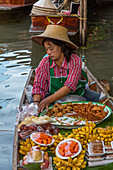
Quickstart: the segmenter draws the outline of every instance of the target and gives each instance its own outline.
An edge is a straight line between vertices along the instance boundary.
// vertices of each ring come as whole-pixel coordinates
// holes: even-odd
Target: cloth
[[[98,102],[99,100],[100,94],[97,92],[89,89],[85,89],[85,93],[84,97],[85,97],[87,101]]]
[[[52,61],[52,65],[50,67],[49,56],[43,58],[40,63],[36,70],[36,74],[33,87],[32,95],[36,94],[40,94],[43,99],[50,88],[50,68],[53,68],[54,70],[54,75],[55,77],[59,77],[63,76],[64,77],[67,76],[67,79],[64,84],[64,86],[66,86],[72,90],[73,91],[75,91],[77,86],[78,81],[81,77],[82,63],[81,59],[76,55],[74,54],[72,54],[68,65],[67,62],[66,58],[64,58],[64,60],[62,64],[60,70],[57,66],[54,61]],[[67,69],[69,66],[69,72],[68,77],[67,74]]]

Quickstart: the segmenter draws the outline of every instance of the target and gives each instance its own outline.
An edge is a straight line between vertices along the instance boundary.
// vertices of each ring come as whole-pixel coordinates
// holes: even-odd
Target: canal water
[[[28,13],[19,18],[13,15],[13,20],[9,18],[9,19],[4,18],[0,18],[1,23],[0,24],[0,170],[12,170],[12,162],[13,146],[14,128],[16,117],[17,110],[24,86],[29,72],[32,67],[34,68],[41,59],[37,57],[36,62],[32,55],[32,43],[30,39],[31,34],[29,32],[31,21]],[[78,51],[78,53],[80,56],[84,55],[86,59],[86,63],[91,72],[99,79],[107,79],[110,84],[111,88],[111,95],[113,95],[113,5],[99,8],[96,12],[93,13],[94,18],[88,22],[88,47]],[[41,56],[38,53],[37,56]]]

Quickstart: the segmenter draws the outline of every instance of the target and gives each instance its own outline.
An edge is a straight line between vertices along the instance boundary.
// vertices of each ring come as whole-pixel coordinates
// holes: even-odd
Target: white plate
[[[78,155],[79,155],[82,149],[81,143],[77,140],[75,139],[69,138],[71,139],[66,139],[62,141],[57,145],[56,150],[56,154],[59,158],[64,159],[68,159],[70,157],[61,156],[59,152],[58,152],[60,144],[70,141],[74,141],[78,143],[79,147],[79,148],[78,152],[72,155],[71,158],[73,158]]]
[[[52,142],[49,144],[45,144],[47,145],[36,142],[34,138],[33,139],[33,135],[37,133],[42,133],[40,132],[35,132],[31,134],[30,137],[35,143],[40,145],[43,146],[49,146],[53,144],[55,140],[52,136],[52,135],[46,133],[44,134],[48,134],[47,135],[52,137]]]

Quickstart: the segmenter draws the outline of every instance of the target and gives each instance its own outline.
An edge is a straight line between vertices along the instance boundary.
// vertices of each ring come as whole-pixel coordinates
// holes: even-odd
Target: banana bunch
[[[80,141],[84,149],[85,148],[86,148],[88,142],[93,141],[91,140],[96,140],[98,135],[96,132],[96,130],[94,129],[96,125],[92,122],[88,123],[88,122],[85,123],[87,124],[83,127],[76,129],[72,129],[72,133],[66,137],[69,138],[73,138]]]
[[[31,139],[27,138],[26,141],[21,141],[20,144],[20,148],[19,152],[20,154],[25,155],[29,152],[31,147],[32,147],[32,144]],[[35,146],[35,145],[34,144],[34,146]]]
[[[55,150],[57,146],[61,141],[65,139],[66,135],[69,135],[67,134],[63,135],[60,133],[57,134],[59,135],[53,135],[53,137],[55,140],[55,142],[49,147],[53,154],[54,152],[55,154]]]
[[[113,126],[107,126],[104,128],[100,128],[102,127],[96,128],[97,130],[98,135],[97,139],[99,140],[103,140],[105,145],[110,145],[111,141],[113,141]]]
[[[27,138],[26,141],[21,141],[20,144],[20,148],[19,153],[23,155],[29,154],[28,153],[30,150],[32,146],[38,146],[42,151],[46,151],[48,147],[46,146],[43,147],[43,146],[38,145],[32,141],[32,139]]]
[[[82,150],[81,152],[77,157],[73,158],[69,157],[68,160],[63,160],[57,157],[53,157],[53,162],[56,166],[54,167],[59,170],[79,170],[86,167],[86,161],[84,161],[85,154],[85,150]]]
[[[50,150],[52,150],[52,153],[56,153],[55,152],[56,147],[62,140],[72,138],[77,140],[80,141],[84,149],[85,148],[87,147],[87,143],[93,140],[96,140],[98,136],[98,135],[95,129],[94,129],[96,125],[94,123],[90,122],[91,123],[86,122],[86,125],[83,127],[76,129],[72,129],[72,133],[68,135],[68,133],[67,133],[64,135],[63,135],[59,133],[57,134],[59,135],[55,135],[53,136],[55,140],[54,144],[51,146],[50,145]]]

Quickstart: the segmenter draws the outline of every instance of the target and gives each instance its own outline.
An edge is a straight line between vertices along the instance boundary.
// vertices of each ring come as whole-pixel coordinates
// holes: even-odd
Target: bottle
[[[25,92],[29,105],[32,98],[32,86],[30,84],[26,86],[25,88]]]
[[[86,71],[85,62],[85,56],[83,54],[81,61],[82,59],[82,68],[85,72]]]

